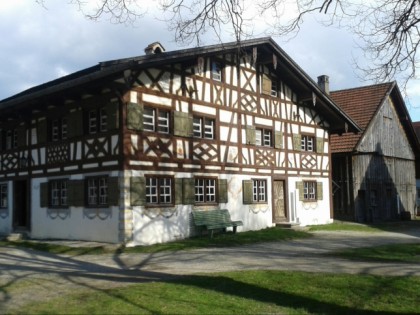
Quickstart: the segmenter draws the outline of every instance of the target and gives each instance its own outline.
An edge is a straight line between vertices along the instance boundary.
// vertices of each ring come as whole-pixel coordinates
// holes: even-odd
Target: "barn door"
[[[274,209],[273,214],[273,219],[274,223],[278,223],[287,221],[287,211],[285,195],[285,181],[283,180],[274,180],[273,183],[273,204],[274,202],[273,209]]]

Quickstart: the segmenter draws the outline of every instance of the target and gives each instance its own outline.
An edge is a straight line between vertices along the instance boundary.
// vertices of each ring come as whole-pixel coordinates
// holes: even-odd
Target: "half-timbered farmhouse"
[[[0,233],[5,234],[21,230],[33,238],[77,239],[117,243],[150,244],[190,237],[195,231],[191,216],[191,210],[229,209],[232,219],[244,221],[239,231],[263,229],[284,222],[306,225],[331,222],[331,177],[330,134],[358,131],[358,127],[290,57],[270,38],[168,52],[158,42],[148,46],[144,56],[105,62],[25,91],[0,102],[1,153],[0,158]]]
[[[351,133],[340,136],[332,135],[331,139],[333,186],[334,219],[338,219],[362,222],[374,222],[407,218],[415,214],[416,198],[416,159],[419,155],[419,143],[403,99],[396,83],[387,83],[331,92],[331,97],[341,108],[347,112],[362,129],[362,133],[357,134]]]

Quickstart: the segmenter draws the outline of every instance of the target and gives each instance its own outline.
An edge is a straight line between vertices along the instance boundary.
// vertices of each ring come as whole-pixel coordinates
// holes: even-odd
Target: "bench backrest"
[[[198,211],[192,211],[193,216],[195,225],[199,226],[202,225],[208,225],[220,223],[227,223],[231,221],[229,211],[226,209],[214,209],[216,210]]]

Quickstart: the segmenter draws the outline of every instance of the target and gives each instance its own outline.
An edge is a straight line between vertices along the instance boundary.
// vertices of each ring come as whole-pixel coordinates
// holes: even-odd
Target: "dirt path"
[[[52,298],[82,289],[88,293],[108,288],[150,281],[164,281],[180,275],[199,273],[239,270],[264,269],[279,270],[297,270],[315,272],[328,272],[360,274],[413,275],[420,276],[420,266],[413,264],[362,262],[355,262],[322,255],[330,251],[345,248],[372,246],[394,243],[420,242],[420,230],[413,230],[406,233],[317,232],[313,238],[289,241],[264,243],[232,248],[201,249],[192,251],[166,252],[154,254],[87,255],[76,257],[58,256],[29,250],[0,247],[0,313],[15,311],[24,304]]]

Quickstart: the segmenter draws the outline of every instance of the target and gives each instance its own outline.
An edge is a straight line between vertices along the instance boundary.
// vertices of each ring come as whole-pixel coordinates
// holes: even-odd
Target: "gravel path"
[[[113,287],[150,281],[163,281],[177,276],[198,273],[259,269],[272,270],[297,270],[315,272],[326,272],[360,274],[411,275],[420,276],[420,264],[410,264],[365,262],[356,262],[323,255],[328,252],[339,249],[397,243],[420,243],[420,230],[411,230],[405,233],[316,232],[312,238],[250,245],[232,248],[203,249],[171,253],[102,255],[86,255],[75,257],[61,256],[23,249],[0,247],[0,313],[12,312],[25,304],[55,297],[82,289],[95,291]]]

